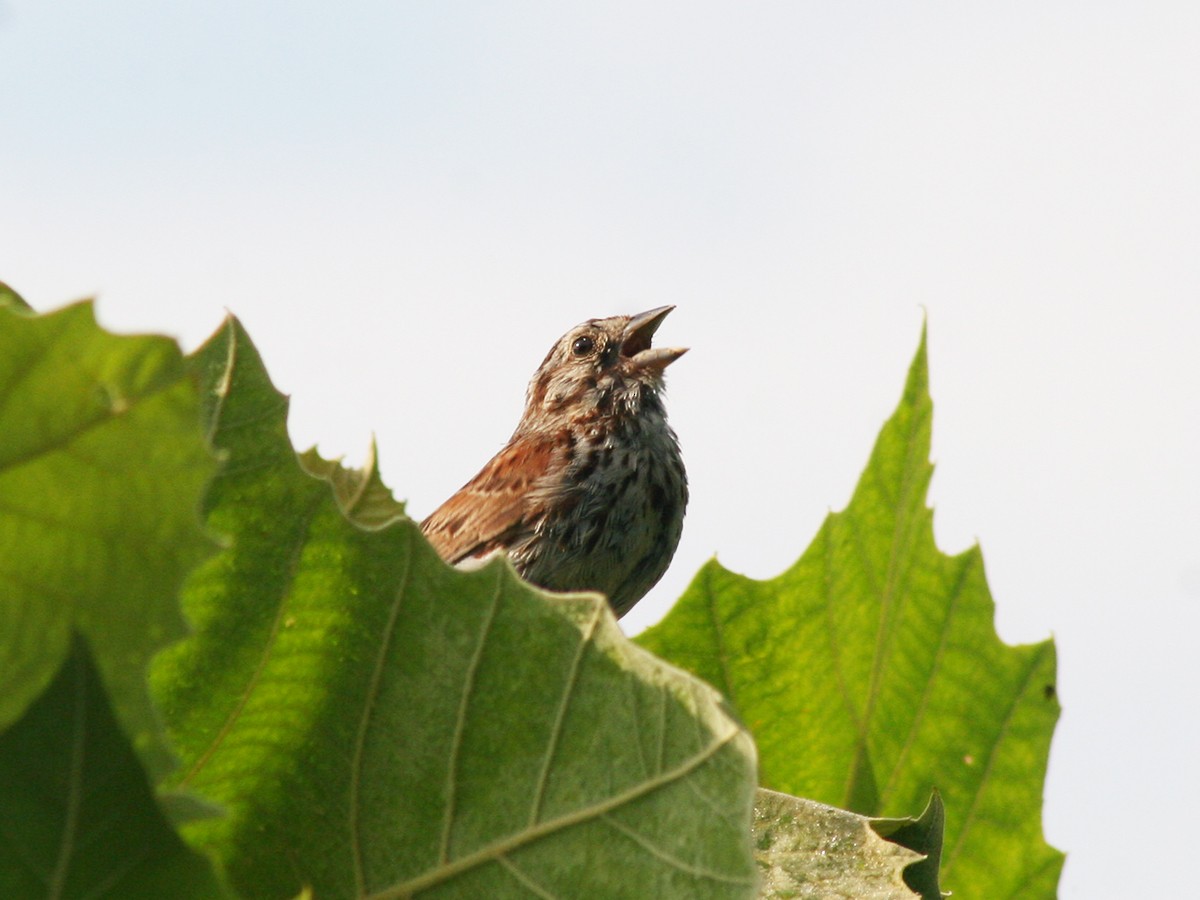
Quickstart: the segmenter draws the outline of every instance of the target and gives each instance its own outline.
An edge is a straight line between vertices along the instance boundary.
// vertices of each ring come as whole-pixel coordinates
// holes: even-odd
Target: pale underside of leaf
[[[846,898],[850,900],[916,900],[917,895],[904,884],[903,871],[908,865],[921,859],[921,855],[882,838],[872,830],[869,819],[846,811],[760,788],[755,806],[756,855],[762,877],[760,898]]]

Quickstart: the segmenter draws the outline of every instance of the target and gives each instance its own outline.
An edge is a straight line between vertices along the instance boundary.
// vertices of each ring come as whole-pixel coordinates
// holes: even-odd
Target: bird
[[[688,497],[687,479],[677,436],[668,423],[664,402],[664,370],[689,348],[652,347],[652,338],[674,306],[663,306],[637,314],[591,319],[572,328],[556,341],[528,384],[523,414],[506,445],[482,469],[420,524],[422,532],[445,562],[466,569],[503,552],[523,579],[555,592],[596,591],[605,595],[618,619],[630,610],[663,576],[679,543]]]

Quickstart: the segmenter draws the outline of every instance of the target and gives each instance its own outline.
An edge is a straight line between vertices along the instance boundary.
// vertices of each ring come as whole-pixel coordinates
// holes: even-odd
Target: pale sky
[[[633,632],[659,618],[708,556],[755,577],[776,575],[802,553],[827,511],[845,506],[880,425],[895,406],[926,315],[934,402],[935,530],[947,553],[981,542],[1002,638],[1016,643],[1056,636],[1063,715],[1053,746],[1044,817],[1048,840],[1069,853],[1061,897],[1184,896],[1191,879],[1191,820],[1200,803],[1197,636],[1200,624],[1200,5],[1193,3],[466,3],[0,2],[0,275],[40,310],[94,294],[102,321],[114,329],[170,332],[191,349],[217,327],[226,307],[244,320],[278,386],[291,396],[294,441],[358,463],[375,433],[385,480],[420,519],[480,468],[516,425],[527,380],[557,336],[585,318],[677,304],[658,340],[693,348],[669,373],[669,412],[682,442],[694,493],[680,549],[669,575],[624,623]]]

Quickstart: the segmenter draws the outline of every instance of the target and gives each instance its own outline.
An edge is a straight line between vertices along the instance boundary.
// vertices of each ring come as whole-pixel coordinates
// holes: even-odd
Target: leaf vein
[[[55,436],[53,440],[31,447],[24,452],[0,460],[0,471],[14,469],[42,456],[68,449],[75,441],[88,433],[109,423],[121,419],[129,414],[135,407],[152,401],[176,387],[181,379],[177,376],[173,378],[165,378],[135,397],[127,398],[128,404],[119,412],[108,409],[99,414],[84,419],[68,430]]]
[[[712,743],[671,769],[590,806],[586,806],[521,831],[417,877],[366,896],[361,900],[399,900],[446,881],[456,876],[566,828],[596,819],[610,811],[648,795],[685,776],[706,762],[741,733],[740,729],[731,723],[727,732],[719,737],[714,734]]]
[[[637,844],[657,859],[679,870],[694,876],[724,883],[750,885],[758,883],[754,877],[736,876],[688,863],[669,853],[661,847],[623,823],[607,814],[598,817],[602,821]]]
[[[967,576],[974,564],[973,556],[960,570],[959,576],[948,599],[937,646],[934,652],[928,676],[925,680],[920,700],[915,711],[906,736],[881,795],[882,799],[888,797],[902,773],[905,762],[916,741],[917,735],[928,711],[934,686],[946,656],[950,633],[956,618],[960,601],[964,595]]]
[[[470,698],[474,690],[476,676],[499,604],[505,571],[504,567],[495,565],[496,583],[491,602],[486,613],[479,639],[465,674],[463,692],[460,698],[447,768],[446,804],[439,850],[439,859],[442,864],[449,863],[449,845],[455,810],[457,781],[456,777],[459,758],[462,747]]]
[[[706,599],[706,607],[714,635],[714,643],[717,649],[716,657],[721,675],[721,691],[735,709],[737,708],[734,686],[728,667],[728,652],[716,600],[716,595],[712,585],[712,565],[707,565],[704,570],[705,574],[705,586],[704,595]]]
[[[67,664],[73,668],[73,707],[71,711],[71,737],[66,806],[62,831],[62,839],[55,865],[49,881],[47,892],[49,897],[62,897],[70,865],[74,855],[76,833],[78,829],[83,787],[84,743],[86,739],[86,668],[78,663],[73,655],[68,658]],[[75,636],[74,640],[77,644],[81,639]]]
[[[556,895],[551,893],[546,890],[519,868],[505,855],[497,856],[497,862],[503,867],[523,886],[543,900],[562,900]]]
[[[562,728],[571,699],[576,689],[583,656],[591,640],[596,626],[600,618],[602,609],[599,603],[593,609],[593,613],[584,630],[579,637],[552,726],[541,769],[538,776],[530,812],[529,825],[535,825],[539,819],[552,763],[561,737]]]
[[[233,707],[205,750],[201,753],[179,782],[180,786],[187,786],[203,769],[229,736],[251,700],[273,654],[285,616],[289,588],[293,584],[306,543],[303,537],[311,526],[324,496],[319,492],[314,492],[314,497],[306,513],[301,536],[297,538],[289,561],[285,588],[281,591],[278,607],[254,670]]]
[[[404,531],[408,538],[403,571],[393,597],[386,624],[382,634],[369,687],[364,697],[363,712],[359,720],[350,772],[349,827],[355,879],[358,895],[365,893],[365,870],[360,825],[362,768],[367,737],[374,707],[380,693],[387,657],[394,637],[400,609],[407,591],[411,570],[411,561],[414,550],[411,528]]]
[[[1036,651],[1030,657],[1030,661],[1019,689],[1013,695],[994,740],[988,750],[987,761],[981,772],[978,788],[975,792],[970,805],[963,816],[956,841],[950,853],[943,855],[943,871],[949,870],[962,849],[968,834],[978,813],[985,790],[994,768],[999,749],[1005,738],[1021,702],[1028,694],[1035,674],[1040,668],[1045,654],[1051,645],[1047,642],[1037,646]]]

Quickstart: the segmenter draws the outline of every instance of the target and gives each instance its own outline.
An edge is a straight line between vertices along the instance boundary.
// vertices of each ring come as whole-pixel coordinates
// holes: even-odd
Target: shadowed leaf
[[[925,900],[936,900],[942,896],[939,885],[941,851],[945,824],[945,811],[939,794],[935,791],[922,814],[916,818],[909,817],[885,819],[879,818],[870,820],[871,827],[884,838],[921,854],[925,858],[908,866],[904,872],[904,882]]]
[[[85,642],[77,637],[60,671],[48,688],[0,738],[0,897],[32,900],[39,898],[213,898],[229,896],[220,886],[207,861],[186,846],[163,817],[142,768],[113,716]]]

